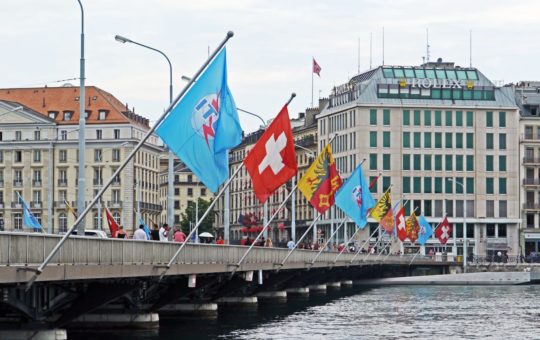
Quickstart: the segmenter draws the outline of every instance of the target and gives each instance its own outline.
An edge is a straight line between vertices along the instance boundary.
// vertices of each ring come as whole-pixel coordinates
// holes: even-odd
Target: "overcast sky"
[[[348,1],[284,0],[259,1],[245,0],[212,1],[204,0],[83,0],[85,10],[86,58],[87,85],[94,85],[108,91],[143,115],[155,121],[168,104],[168,67],[162,56],[140,47],[116,42],[114,36],[119,34],[164,51],[172,61],[174,93],[178,93],[184,84],[181,75],[191,76],[204,61],[210,48],[216,47],[230,29],[236,34],[228,44],[229,84],[238,107],[257,113],[268,119],[276,114],[292,92],[299,94],[290,107],[291,117],[311,105],[311,57],[315,58],[322,68],[321,77],[315,76],[315,98],[328,95],[332,87],[343,83],[358,72],[358,39],[360,39],[360,69],[369,69],[369,36],[373,34],[373,67],[382,63],[382,27],[385,31],[385,65],[419,65],[426,53],[426,29],[428,27],[432,61],[439,57],[462,66],[469,66],[469,30],[473,32],[472,63],[490,79],[511,82],[522,80],[540,80],[539,23],[540,1],[480,1],[352,0]],[[76,0],[2,0],[0,14],[0,87],[58,86],[68,82],[78,86],[78,80],[60,81],[79,77],[80,39],[80,9]],[[239,113],[244,130],[253,131],[259,124],[258,119]]]

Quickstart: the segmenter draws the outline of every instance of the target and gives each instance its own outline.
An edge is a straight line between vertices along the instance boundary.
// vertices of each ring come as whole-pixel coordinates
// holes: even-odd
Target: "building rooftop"
[[[19,88],[10,88],[0,89],[0,100],[5,100],[19,103],[31,109],[55,120],[56,123],[65,125],[78,124],[79,116],[79,87],[75,87],[70,85],[59,87]],[[134,123],[143,127],[148,128],[150,123],[148,119],[136,114],[111,94],[95,86],[86,86],[85,91],[86,100],[87,124],[105,124]]]

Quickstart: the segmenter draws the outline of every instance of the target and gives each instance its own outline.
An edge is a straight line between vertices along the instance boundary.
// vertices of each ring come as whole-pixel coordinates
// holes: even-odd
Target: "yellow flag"
[[[76,212],[72,206],[66,201],[68,200],[64,200],[65,203],[68,210],[73,214],[76,219],[78,216]]]
[[[371,217],[373,217],[379,223],[391,208],[390,190],[387,190],[383,195],[378,201],[374,208],[371,211]]]

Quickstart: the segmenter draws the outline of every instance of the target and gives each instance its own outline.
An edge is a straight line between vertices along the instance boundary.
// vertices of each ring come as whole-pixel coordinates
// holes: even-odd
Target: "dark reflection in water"
[[[159,329],[153,332],[133,331],[101,331],[69,332],[69,339],[117,339],[286,339],[380,339],[523,339],[540,339],[540,286],[461,286],[411,286],[407,287],[384,287],[368,289],[348,289],[302,299],[293,299],[281,304],[260,304],[257,308],[220,310],[219,317],[212,319],[185,318],[162,320]]]

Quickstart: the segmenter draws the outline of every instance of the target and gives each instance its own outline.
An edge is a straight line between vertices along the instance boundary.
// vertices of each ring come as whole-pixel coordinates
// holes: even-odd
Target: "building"
[[[0,89],[0,141],[0,214],[6,230],[18,230],[22,228],[22,210],[17,198],[17,192],[30,204],[33,212],[38,218],[46,231],[55,233],[66,230],[75,222],[75,217],[68,211],[66,202],[76,208],[78,176],[78,145],[79,87],[67,86],[57,87]],[[111,94],[95,86],[86,86],[86,115],[86,204],[88,204],[149,129],[149,120],[136,114]],[[140,204],[143,220],[158,219],[162,210],[158,196],[159,156],[163,150],[157,137],[152,135],[105,193],[102,199],[87,216],[84,222],[86,228],[107,228],[101,207],[108,207],[115,219],[129,231],[134,229],[135,211]]]
[[[187,207],[192,204],[195,204],[199,199],[203,199],[209,201],[213,199],[213,194],[183,162],[176,161],[174,168],[174,220],[175,224],[179,224],[182,219],[182,215]],[[160,184],[160,203],[163,207],[167,206],[168,171],[168,153],[164,153],[161,159]],[[167,216],[165,208],[164,209],[161,216],[161,220],[164,224]]]
[[[320,149],[337,133],[332,145],[337,166],[345,177],[365,158],[364,171],[371,181],[381,172],[382,177],[371,191],[377,199],[391,185],[391,196],[394,204],[401,199],[408,215],[415,209],[417,215],[423,214],[434,227],[447,214],[455,232],[447,245],[455,254],[463,254],[464,233],[468,240],[468,255],[486,256],[502,250],[513,256],[520,252],[519,239],[520,210],[519,203],[519,153],[519,112],[512,87],[498,87],[476,68],[459,66],[440,60],[415,67],[393,66],[381,66],[357,75],[344,84],[333,89],[328,106],[317,117]],[[359,240],[365,240],[377,226],[371,222],[370,227],[359,233]],[[405,243],[405,252],[416,252],[419,247]],[[426,248],[440,248],[437,239],[431,239]],[[336,219],[340,219],[344,216],[337,208]],[[400,250],[396,242],[391,251]],[[329,215],[322,223],[330,224]]]
[[[238,167],[243,167],[230,185],[230,211],[229,218],[231,243],[239,243],[241,238],[245,236],[255,237],[258,232],[245,232],[246,226],[241,224],[239,220],[242,215],[250,215],[256,217],[255,223],[258,227],[262,227],[264,223],[264,206],[260,204],[253,191],[251,180],[247,171],[243,165],[243,161],[249,151],[253,147],[265,130],[262,126],[256,131],[244,137],[240,145],[230,151],[229,165],[231,174],[235,172]],[[315,115],[320,112],[319,108],[306,109],[306,113],[300,113],[297,118],[291,119],[291,125],[296,146],[296,154],[298,169],[297,180],[302,176],[312,162],[313,155],[317,153],[317,132]],[[271,228],[269,236],[276,245],[287,242],[291,235],[292,211],[292,199],[279,211],[276,210],[290,192],[292,188],[292,180],[285,185],[281,186],[273,195],[268,198],[268,210],[267,215],[269,219],[277,211],[277,215],[271,222]],[[296,233],[298,235],[303,232],[313,218],[313,209],[300,192],[296,191],[295,221]],[[223,198],[220,198],[216,205],[216,228],[223,228]],[[325,105],[326,101],[322,100],[321,106]]]
[[[520,196],[522,220],[521,246],[523,250],[523,255],[527,256],[532,252],[540,252],[540,82],[522,81],[515,85],[515,97],[520,110],[520,148],[519,152],[520,162],[521,185]]]

